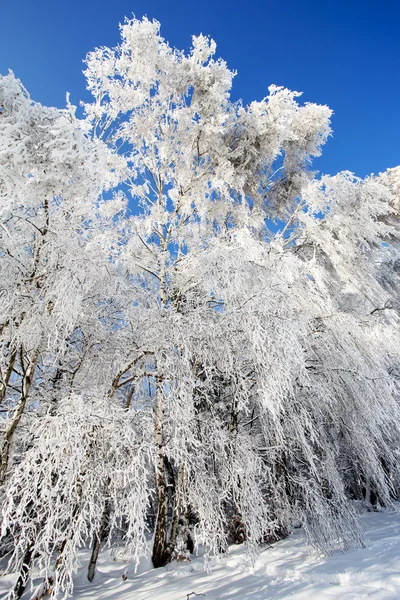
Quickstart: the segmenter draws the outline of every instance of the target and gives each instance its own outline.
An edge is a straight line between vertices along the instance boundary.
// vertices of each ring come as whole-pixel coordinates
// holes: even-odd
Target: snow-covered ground
[[[187,595],[194,591],[206,600],[312,600],[352,599],[400,600],[400,515],[384,513],[364,514],[363,519],[367,540],[366,548],[343,553],[339,552],[329,557],[309,553],[299,530],[288,538],[262,550],[254,566],[250,564],[243,547],[239,546],[232,547],[228,556],[212,558],[209,573],[204,571],[202,557],[196,557],[190,562],[172,564],[157,570],[151,569],[149,561],[142,562],[136,574],[130,564],[111,560],[108,550],[102,553],[94,582],[90,584],[86,578],[86,567],[77,574],[74,595],[74,600],[187,600]],[[3,577],[0,583],[0,595],[10,586],[11,577]],[[191,595],[189,600],[196,600],[196,595]],[[25,594],[24,598],[28,599],[30,594]]]

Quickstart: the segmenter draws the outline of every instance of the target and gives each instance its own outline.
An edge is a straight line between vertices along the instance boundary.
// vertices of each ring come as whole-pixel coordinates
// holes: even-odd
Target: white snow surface
[[[99,558],[98,569],[92,585],[86,580],[87,556],[82,554],[82,567],[76,575],[73,599],[78,600],[187,600],[188,593],[195,592],[204,596],[191,595],[189,600],[194,600],[198,597],[207,600],[283,600],[289,598],[293,600],[369,599],[378,600],[400,600],[400,515],[386,512],[364,514],[362,518],[366,535],[366,548],[341,552],[328,556],[310,552],[303,539],[301,530],[297,530],[286,539],[261,549],[255,564],[251,564],[243,546],[232,546],[228,555],[211,559],[208,572],[204,570],[204,562],[201,556],[194,557],[190,562],[173,563],[164,568],[153,570],[149,559],[142,561],[135,574],[132,563],[112,560],[110,550],[103,551]],[[4,576],[0,581],[0,596],[4,597],[12,581],[12,576]],[[22,600],[29,600],[33,591],[26,591]]]

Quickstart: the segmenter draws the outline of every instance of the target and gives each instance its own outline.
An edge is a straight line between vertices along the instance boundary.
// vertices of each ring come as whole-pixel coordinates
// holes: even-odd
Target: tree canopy
[[[299,102],[300,93],[271,85],[268,97],[245,106],[229,99],[233,75],[223,60],[215,59],[216,43],[205,36],[194,37],[188,53],[171,48],[161,36],[159,22],[132,19],[121,25],[121,43],[115,48],[100,47],[87,55],[85,75],[94,100],[84,104],[81,117],[69,102],[63,111],[35,103],[13,73],[0,77],[0,351],[2,552],[11,551],[8,569],[20,575],[9,597],[20,598],[34,564],[45,579],[36,595],[70,593],[79,547],[93,545],[88,577],[92,580],[101,543],[123,544],[136,562],[146,552],[148,536],[152,535],[152,561],[157,568],[203,544],[207,555],[224,551],[229,543],[246,541],[249,552],[254,554],[261,543],[286,535],[294,525],[301,524],[310,542],[326,552],[364,543],[358,524],[358,507],[393,506],[399,492],[400,407],[399,402],[399,168],[362,180],[348,172],[317,178],[311,166],[331,132],[329,107]]]

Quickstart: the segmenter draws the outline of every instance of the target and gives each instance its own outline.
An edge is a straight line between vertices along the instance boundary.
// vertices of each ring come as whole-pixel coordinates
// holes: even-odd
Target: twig
[[[389,310],[393,310],[394,307],[392,306],[382,306],[384,307],[379,307],[374,309],[374,310],[370,312],[370,315],[372,315],[379,311]]]

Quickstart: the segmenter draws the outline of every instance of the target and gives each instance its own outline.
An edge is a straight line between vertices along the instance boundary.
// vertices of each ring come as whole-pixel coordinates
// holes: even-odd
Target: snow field
[[[356,600],[367,599],[380,600],[400,600],[400,515],[385,512],[365,514],[362,519],[366,537],[366,547],[361,549],[339,552],[327,557],[310,551],[303,539],[301,530],[296,530],[290,537],[262,550],[253,567],[243,546],[232,546],[228,556],[214,557],[210,560],[209,572],[205,571],[202,556],[194,557],[191,562],[175,563],[159,569],[153,569],[149,559],[143,559],[135,573],[132,563],[112,560],[110,549],[103,551],[99,558],[98,570],[92,585],[87,580],[87,552],[82,553],[82,565],[75,579],[74,600],[187,600],[187,595],[193,592],[205,595],[197,597],[209,600],[327,600],[337,599]],[[13,578],[6,576],[0,582],[0,595],[4,598]],[[29,600],[33,592],[27,589],[22,600]]]

